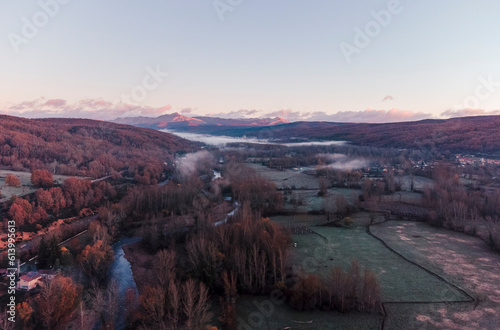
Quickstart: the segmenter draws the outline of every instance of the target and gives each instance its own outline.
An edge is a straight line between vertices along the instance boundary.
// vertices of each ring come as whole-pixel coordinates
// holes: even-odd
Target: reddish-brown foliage
[[[162,171],[165,161],[169,159],[178,151],[193,151],[198,148],[195,144],[173,135],[152,130],[98,121],[78,119],[27,119],[1,115],[0,120],[0,165],[6,166],[16,170],[37,169],[47,169],[56,174],[69,175],[81,175],[95,177],[101,177],[114,174],[123,170],[129,171],[132,176],[137,174],[146,182],[150,182],[154,179],[158,179],[158,170]]]
[[[21,186],[21,182],[20,182],[19,178],[11,174],[7,174],[5,181],[6,185],[15,187],[19,187]]]
[[[51,187],[53,184],[53,175],[49,171],[41,169],[36,169],[38,170],[33,170],[31,173],[31,183],[36,187],[46,187],[44,188]]]

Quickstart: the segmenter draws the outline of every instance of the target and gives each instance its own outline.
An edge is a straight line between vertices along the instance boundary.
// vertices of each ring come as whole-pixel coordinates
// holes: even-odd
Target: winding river
[[[138,297],[139,295],[136,284],[133,277],[131,266],[127,259],[125,258],[125,254],[123,248],[124,245],[133,244],[138,242],[142,239],[139,236],[134,238],[124,238],[111,246],[114,252],[115,258],[110,268],[110,278],[115,280],[118,286],[120,306],[115,325],[115,329],[120,330],[125,328],[126,324],[126,312],[125,303],[127,290],[131,289],[135,291],[135,296]]]

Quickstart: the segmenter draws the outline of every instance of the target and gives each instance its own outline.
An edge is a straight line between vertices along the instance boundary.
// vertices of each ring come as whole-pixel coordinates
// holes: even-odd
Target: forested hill
[[[48,169],[53,173],[65,175],[83,175],[93,177],[99,177],[123,170],[142,175],[146,172],[153,172],[162,171],[164,162],[172,158],[175,153],[196,150],[199,146],[189,141],[164,132],[153,130],[106,122],[83,119],[66,119],[62,118],[48,119],[29,119],[0,115],[0,167],[17,170]]]
[[[185,131],[222,135],[270,138],[285,141],[292,141],[296,139],[321,140],[343,140],[362,146],[417,149],[434,149],[444,151],[448,150],[455,153],[500,153],[500,116],[478,116],[472,117],[455,118],[444,120],[425,120],[414,122],[408,122],[377,124],[349,123],[317,122],[297,122],[269,127],[239,128],[230,127],[190,128]]]

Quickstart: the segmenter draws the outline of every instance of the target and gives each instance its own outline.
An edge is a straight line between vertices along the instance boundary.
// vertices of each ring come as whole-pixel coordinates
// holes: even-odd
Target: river
[[[125,328],[126,324],[126,307],[125,309],[126,294],[127,290],[131,289],[135,291],[135,297],[139,297],[137,286],[134,280],[131,265],[125,257],[125,254],[123,248],[124,245],[133,244],[138,242],[142,239],[139,236],[134,238],[124,238],[111,246],[114,252],[115,258],[110,268],[110,278],[115,280],[118,286],[120,306],[115,325],[115,329],[120,330]]]

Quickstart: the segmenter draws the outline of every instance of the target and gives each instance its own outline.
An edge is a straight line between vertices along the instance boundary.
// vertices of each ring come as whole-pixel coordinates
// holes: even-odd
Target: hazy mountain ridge
[[[172,128],[207,126],[244,126],[246,127],[271,126],[287,123],[290,121],[280,117],[270,118],[239,118],[235,119],[204,116],[197,116],[191,117],[185,116],[176,112],[176,113],[162,115],[157,117],[146,117],[142,116],[136,117],[121,117],[114,120],[111,122],[157,129]]]
[[[240,119],[248,125],[239,125],[239,119],[225,119],[206,117],[194,117],[198,120],[208,118],[203,125],[189,125],[190,121],[182,121],[183,125],[170,124],[164,127],[158,126],[154,128],[161,129],[165,128],[185,132],[236,137],[242,136],[269,139],[282,142],[340,140],[363,146],[391,148],[427,149],[448,150],[455,153],[482,153],[495,154],[500,152],[500,116],[477,116],[446,119],[427,119],[419,121],[377,124],[369,123],[342,123],[315,121],[275,122],[271,125],[268,120],[262,120],[262,125],[258,120]],[[144,126],[144,123],[133,123],[135,119],[127,121],[132,125]]]

